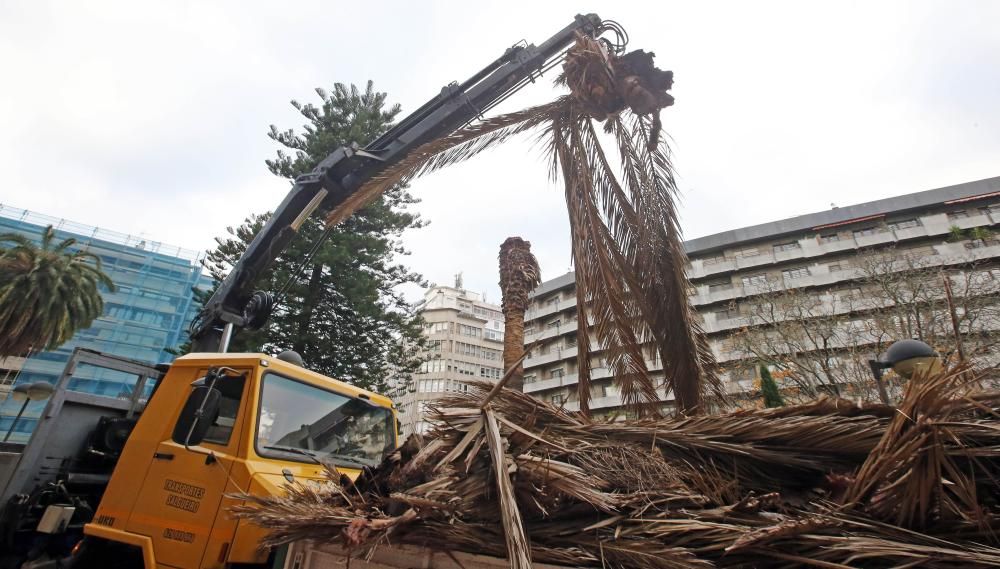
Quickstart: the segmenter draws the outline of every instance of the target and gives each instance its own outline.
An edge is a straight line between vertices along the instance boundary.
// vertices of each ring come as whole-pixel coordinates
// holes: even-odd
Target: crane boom
[[[367,181],[400,160],[420,145],[454,132],[531,81],[555,58],[574,41],[577,32],[595,36],[602,32],[602,21],[596,14],[576,15],[574,21],[540,45],[516,45],[508,49],[502,56],[462,83],[449,83],[440,93],[362,149],[355,146],[341,147],[322,160],[310,173],[298,177],[288,193],[206,304],[191,326],[192,351],[226,351],[231,332],[238,327],[258,328],[264,324],[273,302],[268,293],[252,292],[255,282],[287,246],[305,220],[316,211],[329,211],[342,203]]]

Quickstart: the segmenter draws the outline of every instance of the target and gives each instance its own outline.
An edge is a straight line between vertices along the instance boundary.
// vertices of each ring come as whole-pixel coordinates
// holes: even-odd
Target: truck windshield
[[[375,466],[395,445],[394,419],[390,410],[367,401],[326,390],[272,373],[264,375],[260,409],[258,418],[257,451],[265,456],[273,456],[300,461],[311,461],[307,455],[346,467]]]

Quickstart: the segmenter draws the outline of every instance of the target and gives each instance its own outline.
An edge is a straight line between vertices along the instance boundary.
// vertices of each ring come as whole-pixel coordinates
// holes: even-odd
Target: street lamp
[[[12,389],[11,396],[13,400],[23,402],[8,431],[4,437],[3,442],[7,442],[10,437],[27,406],[32,401],[38,401],[47,399],[54,392],[54,387],[49,383],[41,381],[29,384],[20,384]]]
[[[877,359],[870,359],[869,363],[883,403],[889,404],[888,396],[882,378],[885,369],[891,369],[903,378],[910,379],[917,373],[931,373],[941,368],[941,361],[937,352],[927,344],[921,341],[912,339],[896,341]]]

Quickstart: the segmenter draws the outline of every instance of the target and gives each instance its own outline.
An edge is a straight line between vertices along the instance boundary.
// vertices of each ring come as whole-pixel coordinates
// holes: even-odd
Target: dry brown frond
[[[799,406],[707,416],[609,423],[589,421],[507,388],[493,395],[487,382],[441,401],[432,410],[433,429],[423,444],[411,441],[353,484],[348,481],[319,489],[293,486],[286,497],[250,497],[237,513],[269,530],[268,545],[311,538],[363,550],[394,543],[507,557],[514,563],[544,562],[579,567],[916,567],[945,568],[994,566],[999,562],[1000,508],[1000,392],[969,392],[977,375],[961,369],[917,380],[899,411],[885,406],[862,407],[833,398]]]

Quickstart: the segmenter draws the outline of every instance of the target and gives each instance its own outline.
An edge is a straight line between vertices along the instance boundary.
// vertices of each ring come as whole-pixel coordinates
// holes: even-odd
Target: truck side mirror
[[[213,387],[197,386],[191,392],[177,420],[172,436],[173,441],[184,446],[197,445],[202,442],[219,410],[221,398],[221,392]]]

